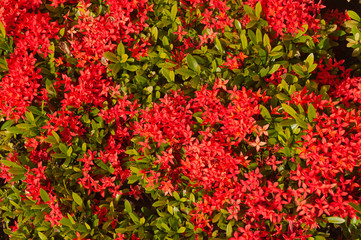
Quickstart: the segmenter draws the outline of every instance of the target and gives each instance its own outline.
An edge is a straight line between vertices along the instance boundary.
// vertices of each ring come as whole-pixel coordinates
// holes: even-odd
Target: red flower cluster
[[[282,36],[286,33],[297,34],[300,29],[303,29],[303,25],[307,24],[309,29],[317,30],[320,28],[319,23],[319,19],[314,18],[320,11],[320,9],[324,8],[320,1],[316,4],[314,0],[263,0],[259,1],[253,0],[247,0],[244,4],[248,5],[254,8],[257,2],[261,3],[263,11],[263,15],[267,21],[271,29],[275,32],[276,36]]]

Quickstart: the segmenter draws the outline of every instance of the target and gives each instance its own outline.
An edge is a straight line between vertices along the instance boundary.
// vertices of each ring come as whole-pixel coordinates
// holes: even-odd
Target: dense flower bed
[[[321,11],[324,7],[321,2],[310,0],[235,1],[217,0],[204,1],[194,0],[107,0],[103,1],[45,0],[24,1],[2,0],[0,6],[0,111],[1,117],[0,178],[4,183],[0,190],[0,213],[5,233],[13,239],[284,239],[351,239],[360,237],[361,195],[360,187],[361,133],[361,82],[359,74],[361,19],[355,12]],[[336,53],[339,43],[352,49],[353,64],[349,69]]]

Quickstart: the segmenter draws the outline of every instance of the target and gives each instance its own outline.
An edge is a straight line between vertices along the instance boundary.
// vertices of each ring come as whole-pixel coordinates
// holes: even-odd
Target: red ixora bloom
[[[244,59],[248,57],[242,52],[241,52],[237,55],[234,57],[231,53],[227,52],[229,56],[226,57],[226,62],[221,66],[220,67],[222,68],[227,67],[231,70],[235,69],[239,69],[242,65]]]

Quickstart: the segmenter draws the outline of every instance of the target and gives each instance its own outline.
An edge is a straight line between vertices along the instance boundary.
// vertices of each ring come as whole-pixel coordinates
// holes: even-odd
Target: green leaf
[[[60,141],[60,137],[53,129],[52,134],[58,144]]]
[[[304,129],[307,129],[308,127],[307,123],[303,120],[298,117],[296,118],[295,119],[298,125]]]
[[[108,67],[111,71],[114,77],[116,77],[117,74],[120,70],[122,66],[121,63],[118,63],[114,64],[109,64]]]
[[[349,202],[348,204],[354,209],[359,212],[361,213],[361,206],[358,204],[352,203],[354,202]]]
[[[134,213],[130,212],[128,212],[129,215],[135,224],[138,224],[139,223],[139,219]]]
[[[264,34],[263,39],[263,46],[265,47],[270,46],[270,40],[268,35],[266,34]]]
[[[344,223],[345,221],[345,219],[338,217],[328,217],[327,219],[329,223],[340,224]]]
[[[223,49],[220,41],[217,36],[215,39],[215,45],[218,51],[222,54],[223,54]]]
[[[298,116],[297,117],[297,112],[290,106],[286,104],[282,103],[282,107],[285,112],[286,112],[294,118],[296,119]]]
[[[274,64],[269,71],[269,74],[273,74],[274,73],[279,69],[281,65],[279,64]]]
[[[356,21],[360,22],[361,20],[360,16],[355,12],[351,10],[348,10],[347,13],[351,19],[352,19]]]
[[[68,150],[67,146],[63,143],[60,143],[59,145],[59,149],[60,149],[62,153],[66,154]]]
[[[156,44],[158,37],[158,28],[155,26],[153,26],[151,30],[152,35],[153,39],[153,40]]]
[[[186,78],[196,76],[197,74],[197,73],[189,69],[183,67],[181,68],[176,69],[176,73],[186,77]]]
[[[244,10],[245,11],[247,15],[254,15],[254,13],[253,9],[249,6],[244,4],[243,6]]]
[[[6,160],[0,160],[0,164],[1,163],[6,166],[9,167],[23,168],[23,167],[13,162]]]
[[[220,218],[222,215],[222,213],[220,212],[218,213],[213,217],[212,222],[214,223],[218,222]]]
[[[236,28],[238,31],[242,31],[242,27],[241,23],[237,20],[235,20],[235,24]]]
[[[128,200],[125,200],[124,203],[125,209],[128,213],[132,213],[132,208]]]
[[[77,193],[73,192],[72,193],[72,197],[75,202],[80,206],[83,207],[84,204],[82,199]]]
[[[186,59],[188,65],[190,69],[191,69],[199,73],[200,71],[200,67],[197,62],[195,58],[190,54],[187,54]]]
[[[163,222],[161,223],[161,227],[162,227],[168,232],[172,231],[171,230],[168,226],[168,225]]]
[[[1,130],[5,130],[6,129],[13,124],[13,120],[7,120],[6,122],[2,124],[1,129]]]
[[[308,107],[307,114],[309,122],[312,122],[314,118],[315,119],[317,117],[317,113],[313,105],[310,103]]]
[[[232,222],[230,222],[227,224],[226,233],[226,234],[228,238],[232,236],[233,228]]]
[[[54,144],[54,145],[58,143],[56,139],[52,136],[49,136],[43,140],[48,143]]]
[[[271,117],[270,113],[266,107],[262,105],[259,105],[259,109],[262,117],[268,122],[271,122],[272,121],[272,117]]]
[[[164,201],[157,201],[153,203],[152,206],[154,207],[158,207],[166,205],[166,202]]]
[[[242,49],[245,50],[246,49],[248,45],[248,41],[246,36],[245,33],[242,33],[240,36],[240,37],[242,44]]]
[[[175,5],[174,3],[171,9],[171,12],[170,17],[172,21],[176,21],[175,20],[177,13],[178,9],[177,4],[176,2]]]
[[[6,35],[6,31],[4,26],[0,20],[0,31],[3,37],[7,36]]]
[[[168,82],[174,82],[175,80],[175,76],[174,71],[170,71],[170,70],[166,68],[162,68],[160,72],[161,72],[163,76],[167,79]]]
[[[47,192],[42,188],[40,188],[40,193],[41,199],[45,202],[51,201],[50,200],[50,198]]]
[[[261,3],[258,1],[255,7],[255,14],[258,19],[259,19],[261,15],[262,9]]]
[[[73,150],[71,146],[69,146],[71,147],[67,150],[66,154],[69,158],[71,155]]]
[[[249,38],[250,38],[254,45],[257,45],[257,41],[255,33],[251,30],[249,29],[247,33],[248,33]]]
[[[177,233],[184,233],[186,229],[185,227],[180,227],[177,231]]]
[[[30,121],[29,122],[33,123],[35,119],[34,118],[34,114],[33,116],[32,112],[26,111],[25,114],[26,118]]]
[[[283,48],[283,46],[281,45],[279,45],[275,47],[271,50],[272,54],[274,52],[278,52],[282,50]]]
[[[8,132],[16,134],[23,134],[24,133],[23,130],[18,129],[20,128],[14,127],[9,127],[7,130]]]
[[[63,217],[60,221],[61,224],[65,226],[71,227],[72,225],[71,221],[67,218],[65,217]]]
[[[263,43],[262,42],[262,33],[260,29],[257,29],[256,32],[256,38],[257,44]]]
[[[120,57],[121,56],[125,54],[125,50],[124,46],[122,42],[121,41],[118,45],[117,49],[117,53]],[[113,57],[114,60],[114,55],[116,60],[117,59],[117,55],[116,57],[115,54],[114,54],[111,56],[109,57]],[[105,55],[104,57],[108,59]]]
[[[292,70],[294,70],[300,77],[304,77],[305,76],[305,72],[303,71],[302,66],[298,65],[292,65]]]
[[[307,67],[309,68],[314,62],[314,54],[313,53],[309,54],[310,55],[306,58],[305,62]]]
[[[119,60],[118,58],[114,53],[110,52],[107,52],[103,53],[104,57],[110,61],[113,62],[118,62]]]
[[[126,66],[126,69],[132,72],[134,72],[138,70],[138,66],[134,65],[130,65]]]
[[[179,196],[178,192],[175,191],[172,193],[174,198],[178,201],[180,200],[180,196]]]
[[[38,235],[41,240],[47,240],[48,239],[45,234],[41,233],[43,232],[38,232]]]
[[[167,205],[167,209],[170,214],[173,215],[173,207],[169,205]]]

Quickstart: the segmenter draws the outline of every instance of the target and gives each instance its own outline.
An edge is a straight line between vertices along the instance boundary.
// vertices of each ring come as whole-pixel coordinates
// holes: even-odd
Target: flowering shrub
[[[359,228],[361,212],[360,200],[361,116],[360,77],[356,67],[347,68],[337,54],[336,45],[347,41],[354,57],[359,58],[360,18],[353,10],[343,13],[327,11],[321,14],[322,2],[293,0],[285,1],[155,1],[151,0],[119,1],[80,1],[66,0],[19,1],[3,0],[0,7],[0,144],[0,211],[4,232],[13,239],[307,239],[356,238],[361,236]]]

